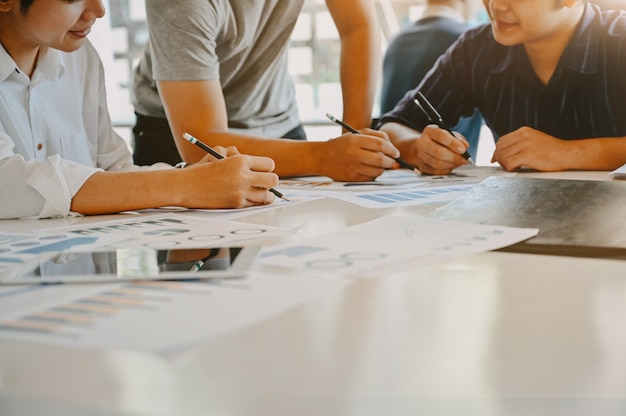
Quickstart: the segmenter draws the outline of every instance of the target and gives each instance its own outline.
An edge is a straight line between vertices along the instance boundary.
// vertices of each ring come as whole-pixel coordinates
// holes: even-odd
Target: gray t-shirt
[[[148,116],[166,117],[154,80],[220,80],[226,103],[229,128],[233,131],[268,137],[279,137],[297,126],[299,122],[293,83],[288,72],[287,61],[288,45],[291,33],[302,8],[303,0],[148,0],[146,6],[150,38],[135,74],[133,93],[133,104],[137,113]]]

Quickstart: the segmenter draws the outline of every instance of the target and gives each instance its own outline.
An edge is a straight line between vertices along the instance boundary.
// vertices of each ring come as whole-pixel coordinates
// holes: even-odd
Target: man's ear
[[[7,12],[11,10],[13,8],[14,2],[13,0],[0,0],[0,12]]]

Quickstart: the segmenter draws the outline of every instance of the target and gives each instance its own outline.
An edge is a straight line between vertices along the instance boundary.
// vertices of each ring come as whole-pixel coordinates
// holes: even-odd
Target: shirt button
[[[43,144],[41,143],[40,142],[37,146],[37,150],[41,151],[43,148]]]

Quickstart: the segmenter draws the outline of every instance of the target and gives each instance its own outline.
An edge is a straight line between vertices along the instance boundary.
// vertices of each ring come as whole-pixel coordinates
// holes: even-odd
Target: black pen
[[[217,159],[224,159],[224,156],[216,151],[212,148],[199,140],[190,134],[186,132],[182,134],[184,138],[191,143],[199,147],[216,158]],[[290,201],[281,193],[273,188],[270,188],[269,191],[279,198],[280,198],[286,201]]]
[[[326,117],[332,121],[346,129],[348,131],[354,134],[361,134],[360,132],[351,126],[341,120],[338,119],[326,112]],[[403,168],[409,169],[419,173],[419,171],[417,168],[409,164],[409,163],[398,157],[394,160]]]
[[[438,125],[438,127],[446,131],[454,137],[456,137],[452,131],[443,121],[442,117],[438,112],[420,91],[417,91],[413,101],[418,105],[427,116],[430,121]],[[461,155],[472,164],[475,164],[467,150]]]

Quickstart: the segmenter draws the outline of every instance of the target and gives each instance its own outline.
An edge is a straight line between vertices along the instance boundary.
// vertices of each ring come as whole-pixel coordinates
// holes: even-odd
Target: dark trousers
[[[137,165],[150,165],[159,162],[165,162],[173,165],[183,160],[182,159],[176,147],[167,119],[159,117],[153,117],[136,114],[136,123],[133,129],[133,145],[134,149],[133,156],[134,160]],[[306,140],[306,135],[302,125],[298,125],[297,127],[283,135],[282,138],[298,140]]]

